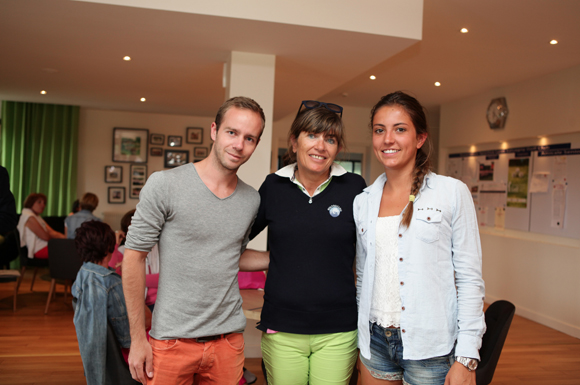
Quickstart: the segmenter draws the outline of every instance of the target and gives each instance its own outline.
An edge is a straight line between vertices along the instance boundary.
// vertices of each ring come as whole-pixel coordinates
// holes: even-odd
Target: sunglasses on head
[[[299,108],[297,115],[297,118],[303,106],[307,109],[313,109],[317,108],[322,107],[326,108],[328,110],[338,114],[339,114],[341,118],[342,116],[343,107],[340,106],[336,104],[330,103],[326,103],[318,101],[310,100],[303,100]]]

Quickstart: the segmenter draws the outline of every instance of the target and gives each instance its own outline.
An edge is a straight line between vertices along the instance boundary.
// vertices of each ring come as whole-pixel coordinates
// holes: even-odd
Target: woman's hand
[[[465,366],[458,362],[455,362],[452,366],[447,375],[445,381],[444,385],[476,385],[476,375],[475,371],[469,371]]]

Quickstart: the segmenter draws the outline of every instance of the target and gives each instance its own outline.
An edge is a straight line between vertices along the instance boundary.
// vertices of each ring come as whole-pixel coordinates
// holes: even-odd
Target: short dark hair
[[[291,142],[293,138],[297,140],[301,132],[317,134],[322,134],[325,136],[332,136],[336,138],[339,149],[345,148],[345,143],[344,126],[341,118],[338,114],[323,107],[319,107],[312,109],[305,109],[300,112],[292,123],[287,139],[288,143],[288,150],[284,158],[285,164],[290,164],[296,162],[296,155],[292,150],[292,144]]]
[[[76,213],[76,212],[80,211],[80,203],[79,199],[77,199],[73,202],[71,210],[72,213]]]
[[[86,210],[93,212],[96,208],[97,207],[99,202],[98,198],[95,194],[88,192],[81,197],[80,201],[80,205],[81,209]]]
[[[134,209],[133,209],[126,213],[125,213],[120,222],[121,230],[126,234],[127,234],[129,226],[130,226],[132,219],[136,210]]]
[[[116,240],[115,234],[108,224],[98,221],[91,220],[83,223],[80,227],[76,229],[75,243],[78,254],[83,262],[90,262],[98,264],[110,253],[114,252]]]
[[[219,108],[215,119],[216,131],[220,128],[223,119],[228,110],[232,107],[235,107],[241,109],[248,109],[256,113],[261,117],[262,123],[262,133],[265,126],[265,115],[260,105],[254,100],[250,98],[241,96],[237,96],[229,99]]]

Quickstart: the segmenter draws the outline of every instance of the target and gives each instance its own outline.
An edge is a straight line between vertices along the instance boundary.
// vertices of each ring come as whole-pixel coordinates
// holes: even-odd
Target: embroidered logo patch
[[[329,212],[331,216],[335,218],[339,216],[342,210],[339,205],[331,205],[328,209]]]

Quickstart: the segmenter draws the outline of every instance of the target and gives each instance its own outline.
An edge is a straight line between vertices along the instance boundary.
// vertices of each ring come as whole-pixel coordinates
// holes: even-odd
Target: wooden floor
[[[34,293],[30,291],[31,274],[27,272],[18,294],[18,307],[16,313],[12,313],[12,295],[13,285],[9,283],[0,283],[0,384],[7,385],[11,384],[28,385],[53,384],[68,385],[85,384],[82,366],[72,319],[73,314],[69,295],[68,302],[64,303],[61,286],[57,286],[59,294],[51,304],[48,315],[43,315],[49,286],[47,281],[37,279],[34,288]],[[505,345],[492,384],[497,385],[580,385],[580,340],[515,315],[514,319]],[[246,359],[246,367],[258,376],[257,385],[262,385],[264,382],[260,367],[260,358]]]

